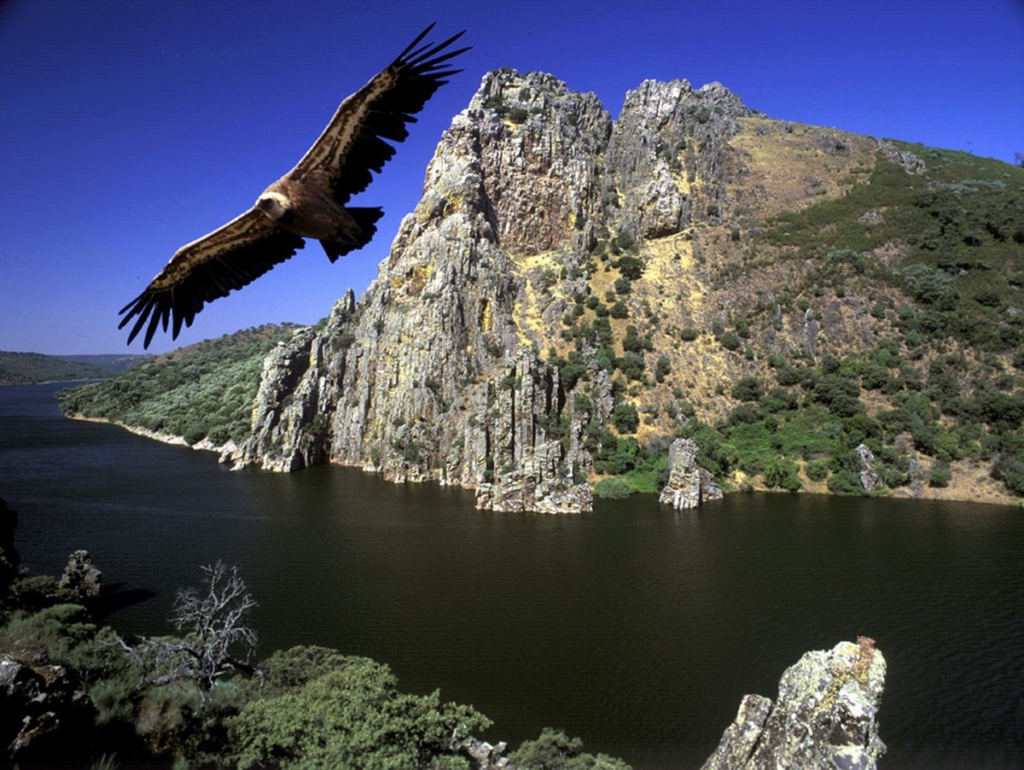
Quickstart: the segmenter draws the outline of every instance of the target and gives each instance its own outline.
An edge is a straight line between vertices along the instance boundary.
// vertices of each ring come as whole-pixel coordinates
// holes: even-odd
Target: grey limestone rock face
[[[860,637],[857,643],[841,642],[831,650],[808,652],[782,675],[776,702],[762,696],[748,695],[742,701],[736,720],[726,730],[716,751],[703,765],[704,770],[732,770],[736,768],[768,768],[789,767],[855,770],[873,770],[886,749],[880,737],[877,716],[885,683],[886,661],[871,639]]]
[[[882,484],[881,476],[880,476],[875,467],[875,458],[869,447],[862,443],[856,449],[860,459],[862,469],[859,475],[862,486],[865,491],[870,491]]]
[[[686,79],[663,82],[648,80],[627,94],[619,119],[615,123],[608,149],[609,174],[622,194],[621,207],[624,221],[641,237],[655,237],[672,234],[688,226],[695,217],[701,218],[710,212],[721,211],[728,205],[721,157],[724,143],[736,130],[736,117],[753,114],[734,94],[716,82],[694,90]],[[704,182],[698,191],[692,183],[697,177]]]

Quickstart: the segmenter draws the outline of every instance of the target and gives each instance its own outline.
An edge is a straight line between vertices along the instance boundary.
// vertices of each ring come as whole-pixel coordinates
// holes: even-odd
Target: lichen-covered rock
[[[735,722],[727,728],[716,751],[704,764],[704,770],[732,770],[736,768],[766,768],[789,767],[855,770],[873,770],[886,749],[879,735],[877,714],[885,684],[886,662],[871,638],[859,637],[857,643],[841,642],[831,650],[809,652],[783,674],[776,703],[760,696],[745,696]]]
[[[509,358],[504,369],[489,383],[488,400],[490,407],[484,419],[485,443],[489,450],[485,458],[490,481],[478,486],[477,507],[484,510],[553,513],[591,511],[593,503],[592,494],[585,478],[578,480],[574,478],[572,457],[579,451],[578,436],[562,437],[563,425],[558,413],[572,411],[565,407],[559,409],[560,386],[557,371],[541,362],[530,350],[520,349],[514,358]],[[562,438],[569,438],[567,450]]]
[[[721,499],[723,494],[710,473],[696,464],[696,459],[699,448],[695,442],[689,439],[677,439],[671,444],[669,452],[669,479],[658,500],[663,504],[672,505],[675,510],[697,508],[705,501]]]
[[[760,695],[750,694],[743,697],[735,720],[725,731],[716,751],[702,767],[706,770],[731,770],[745,767],[757,745],[773,706],[771,699]]]
[[[702,219],[710,212],[719,217],[727,205],[726,177],[720,173],[721,153],[725,142],[736,129],[736,117],[753,114],[739,99],[720,84],[713,83],[695,90],[686,79],[663,82],[648,80],[627,94],[619,119],[615,123],[608,149],[609,172],[621,195],[621,209],[626,227],[642,237],[651,238],[672,234],[689,225],[694,216]],[[698,177],[704,184],[693,185]]]

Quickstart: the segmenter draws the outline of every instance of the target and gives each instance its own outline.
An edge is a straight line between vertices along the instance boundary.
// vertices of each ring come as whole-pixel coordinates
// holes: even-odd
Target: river
[[[434,485],[392,485],[355,470],[330,467],[287,475],[227,470],[210,454],[157,443],[109,425],[64,420],[53,397],[58,385],[0,388],[0,495],[21,517],[15,545],[32,573],[59,573],[72,550],[88,549],[122,605],[105,620],[126,632],[163,633],[176,588],[198,583],[201,565],[221,560],[238,566],[260,604],[252,617],[263,653],[298,644],[321,644],[390,664],[404,689],[472,704],[496,722],[485,738],[517,744],[549,725],[583,738],[587,750],[620,756],[638,767],[696,767],[711,753],[746,692],[775,697],[779,676],[804,653],[865,635],[873,637],[889,663],[880,734],[889,747],[884,767],[1012,767],[1024,759],[1024,512],[1016,508],[961,503],[738,493],[693,512],[674,513],[649,496],[598,502],[592,515],[491,514],[473,509],[473,493]]]

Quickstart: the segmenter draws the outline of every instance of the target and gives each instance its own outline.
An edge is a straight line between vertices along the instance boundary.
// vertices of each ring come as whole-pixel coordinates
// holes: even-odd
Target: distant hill
[[[75,355],[55,356],[59,359],[82,364],[98,366],[111,371],[116,374],[120,374],[138,365],[155,357],[154,354],[96,354],[92,355]]]
[[[50,356],[37,353],[0,351],[0,385],[24,385],[45,382],[108,378],[118,375],[152,356],[128,355],[115,354],[107,355],[88,355]]]

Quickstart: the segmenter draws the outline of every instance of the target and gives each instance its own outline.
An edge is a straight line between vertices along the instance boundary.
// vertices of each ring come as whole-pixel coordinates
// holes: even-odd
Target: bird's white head
[[[266,191],[260,197],[257,202],[257,207],[267,215],[271,219],[275,221],[285,220],[291,211],[290,202],[286,196],[279,192],[273,191]]]

